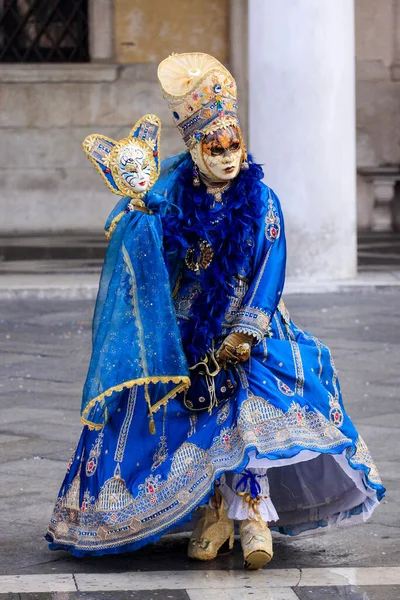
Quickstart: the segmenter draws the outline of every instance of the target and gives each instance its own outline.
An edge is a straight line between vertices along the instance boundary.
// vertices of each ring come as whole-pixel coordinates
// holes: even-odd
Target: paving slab
[[[1,538],[0,575],[120,573],[128,571],[209,570],[242,570],[242,557],[238,540],[233,553],[221,556],[211,563],[192,563],[186,557],[187,536],[167,536],[159,544],[147,546],[132,554],[93,558],[77,559],[64,552],[49,552],[43,537],[66,466],[81,431],[79,416],[80,398],[90,354],[93,300],[41,299],[0,300],[0,516]],[[276,538],[273,567],[277,569],[291,568],[396,566],[400,564],[400,474],[398,466],[400,460],[398,391],[400,367],[400,288],[389,290],[369,290],[336,294],[290,295],[285,299],[293,319],[298,325],[319,337],[331,347],[339,373],[347,410],[366,440],[388,489],[387,497],[368,523],[360,527],[329,531],[316,535],[311,533],[295,538]]]
[[[348,586],[320,587],[306,588],[302,587],[290,588],[274,588],[267,590],[258,590],[250,585],[249,588],[230,590],[219,590],[208,589],[206,594],[203,589],[181,590],[171,590],[167,589],[155,590],[96,592],[66,592],[16,593],[0,594],[0,600],[239,600],[290,600],[398,600],[400,596],[400,587],[392,586],[366,586],[356,587]]]
[[[42,598],[53,598],[55,593],[62,594],[68,598],[108,598],[112,594],[116,597],[127,598],[130,592],[134,598],[138,594],[161,597],[188,597],[192,600],[208,599],[231,600],[242,598],[252,600],[295,600],[301,598],[342,598],[369,600],[369,596],[381,598],[385,591],[389,598],[399,591],[400,579],[399,569],[394,567],[382,568],[341,569],[323,568],[308,569],[308,579],[303,577],[304,573],[298,569],[275,569],[267,567],[255,572],[226,569],[222,571],[209,570],[199,571],[192,570],[182,571],[177,570],[137,572],[132,571],[109,574],[99,573],[90,573],[60,577],[52,575],[25,575],[0,577],[1,590],[9,594],[18,594],[38,600]],[[345,585],[339,585],[339,573]],[[71,585],[75,585],[75,590],[71,590]]]
[[[250,573],[242,569],[238,570],[227,569],[221,570],[205,570],[201,571],[192,569],[185,571],[171,569],[167,571],[135,572],[127,572],[114,575],[101,573],[83,574],[76,574],[75,579],[78,591],[115,590],[138,590],[148,588],[156,590],[165,586],[170,589],[202,590],[205,595],[209,589],[220,590],[240,590],[247,587],[252,587],[257,590],[267,590],[273,588],[292,587],[298,584],[300,580],[300,573],[298,569],[265,569]]]
[[[233,590],[215,590],[209,589],[205,594],[204,590],[188,590],[188,596],[190,600],[238,600],[240,597],[240,600],[299,600],[292,588],[275,588],[259,590],[250,585],[246,588],[242,588]]]
[[[188,600],[190,598],[185,590],[169,590],[165,589],[156,591],[148,590],[142,590],[138,592],[134,592],[130,591],[126,592],[121,591],[117,592],[94,592],[90,593],[82,592],[67,592],[39,593],[27,594],[23,593],[18,595],[13,594],[3,598],[0,593],[0,600]]]
[[[3,577],[1,579],[1,590],[7,593],[49,593],[54,591],[61,592],[74,592],[77,590],[74,578],[72,575],[62,574],[64,575],[56,574],[51,576],[47,575],[35,574],[36,575]]]
[[[332,587],[295,588],[295,593],[298,600],[399,600],[400,596],[400,587],[396,586],[389,586],[384,585],[380,586],[370,586],[354,587],[348,586],[342,587],[338,586]]]

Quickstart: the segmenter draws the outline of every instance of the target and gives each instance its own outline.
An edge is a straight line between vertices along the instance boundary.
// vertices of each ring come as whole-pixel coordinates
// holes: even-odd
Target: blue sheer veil
[[[190,385],[188,369],[173,305],[169,277],[164,258],[161,215],[168,207],[167,195],[157,194],[155,186],[144,198],[148,212],[126,210],[131,198],[122,198],[110,214],[105,227],[106,231],[110,231],[110,225],[117,220],[110,241],[102,271],[93,320],[91,359],[83,392],[81,414],[83,423],[93,429],[101,429],[112,416],[120,403],[123,390],[136,386],[144,386],[144,397],[149,407],[150,431],[155,432],[153,414],[171,398]],[[168,161],[168,165],[160,172],[164,189],[168,172],[176,161]]]

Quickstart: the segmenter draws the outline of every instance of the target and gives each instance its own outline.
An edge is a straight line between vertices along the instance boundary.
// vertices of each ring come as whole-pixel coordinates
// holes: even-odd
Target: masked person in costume
[[[187,521],[194,509],[201,506],[201,514],[189,543],[189,557],[200,560],[214,559],[225,544],[234,545],[234,520],[238,520],[245,567],[255,570],[270,560],[273,554],[270,526],[282,534],[295,535],[308,530],[366,521],[385,492],[370,453],[344,410],[337,374],[329,349],[315,337],[295,327],[282,300],[286,255],[283,217],[277,195],[262,182],[262,168],[247,157],[238,118],[236,84],[230,73],[217,60],[203,53],[172,55],[160,64],[158,73],[164,95],[189,151],[165,162],[151,193],[164,208],[158,213],[175,319],[159,335],[175,354],[173,373],[182,377],[168,384],[161,382],[118,389],[111,395],[110,414],[99,420],[95,403],[83,410],[85,427],[57,502],[47,535],[52,547],[69,549],[76,555],[125,552],[160,538],[162,534]],[[145,322],[142,339],[145,348],[157,356],[161,349],[153,338],[147,338]],[[122,281],[119,290],[127,301],[128,282]],[[140,258],[148,263],[147,276],[153,267],[146,251]],[[105,425],[100,431],[92,430],[101,419]],[[104,350],[106,364],[115,362]],[[186,388],[188,373],[192,384]]]

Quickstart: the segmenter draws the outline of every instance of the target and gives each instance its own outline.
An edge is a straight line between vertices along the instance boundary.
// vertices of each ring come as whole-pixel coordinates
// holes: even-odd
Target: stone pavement
[[[331,599],[362,600],[398,600],[400,591],[399,580],[400,568],[378,568],[368,569],[296,569],[265,569],[252,573],[234,570],[215,570],[128,572],[113,574],[39,575],[23,576],[17,578],[1,577],[1,585],[4,593],[0,593],[0,600],[73,600],[77,599],[94,600],[128,600],[132,598],[140,600],[239,600],[327,600]]]
[[[276,540],[274,561],[261,573],[243,574],[238,540],[232,554],[225,555],[210,563],[191,563],[186,557],[186,534],[168,536],[158,544],[146,547],[133,554],[94,558],[76,559],[63,552],[49,552],[43,537],[68,460],[80,433],[79,408],[81,391],[89,358],[93,300],[34,299],[30,298],[0,301],[0,536],[0,600],[49,600],[131,598],[145,600],[213,599],[230,600],[239,596],[244,600],[318,600],[336,598],[371,600],[392,600],[400,598],[400,519],[397,512],[400,499],[399,443],[400,417],[398,398],[400,363],[399,341],[400,288],[366,289],[337,294],[289,295],[285,300],[295,322],[331,345],[339,372],[347,409],[369,446],[388,491],[387,497],[368,523],[359,527]]]

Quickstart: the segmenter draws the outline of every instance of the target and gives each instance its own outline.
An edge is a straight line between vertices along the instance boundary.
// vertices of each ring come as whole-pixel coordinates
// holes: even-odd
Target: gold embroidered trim
[[[359,435],[356,441],[356,449],[353,455],[349,454],[348,459],[350,463],[361,465],[366,465],[369,470],[368,477],[372,482],[378,485],[382,485],[382,481],[380,477],[376,466],[374,462],[367,446],[363,438]]]
[[[148,376],[147,359],[145,351],[144,334],[143,326],[141,321],[138,303],[136,277],[132,263],[128,252],[124,244],[122,244],[122,252],[127,272],[130,277],[131,288],[130,293],[132,297],[132,314],[135,319],[139,335],[139,346],[141,362],[141,367],[146,378]]]
[[[295,341],[290,341],[292,353],[295,372],[295,393],[299,395],[299,396],[303,396],[304,384],[304,371],[303,366],[300,349],[298,343],[294,342]]]
[[[233,125],[239,126],[238,119],[230,115],[225,115],[221,117],[218,117],[211,123],[200,130],[206,135],[213,133],[219,129],[227,129]]]
[[[96,169],[100,174],[104,182],[111,191],[116,195],[121,196],[121,191],[117,187],[112,185],[105,176],[103,171],[100,165],[91,157],[90,153],[93,146],[97,138],[101,138],[105,140],[114,146],[115,141],[107,136],[100,134],[92,134],[87,136],[82,143],[82,147],[84,152],[87,157],[92,163]],[[109,168],[109,161],[103,161],[103,165]]]
[[[280,313],[286,325],[290,325],[290,315],[288,310],[282,298],[281,298],[278,304],[277,309]]]
[[[252,303],[257,292],[260,283],[264,273],[265,269],[267,263],[273,246],[271,245],[265,257],[256,281],[251,297],[249,301],[249,306]]]
[[[125,210],[119,213],[112,221],[109,227],[105,232],[106,240],[110,240],[115,230],[117,225],[121,219],[125,214],[127,214]]]
[[[279,338],[280,340],[284,340],[286,339],[281,325],[280,320],[278,316],[277,312],[275,312],[273,317],[276,327],[278,331]],[[279,310],[277,311],[280,312]],[[279,309],[279,305],[278,308]]]
[[[128,435],[130,429],[136,406],[138,390],[138,386],[134,386],[130,389],[124,420],[120,429],[117,443],[114,456],[114,461],[117,463],[122,463],[124,459]]]
[[[136,385],[140,386],[151,383],[178,383],[169,393],[151,407],[151,411],[154,413],[158,411],[160,407],[167,403],[169,399],[173,398],[181,391],[187,389],[190,385],[190,378],[187,376],[153,376],[151,377],[140,378],[124,382],[110,388],[98,396],[91,400],[85,408],[82,414],[81,421],[83,425],[87,425],[91,429],[99,430],[103,428],[105,424],[99,424],[89,421],[85,418],[88,414],[90,410],[94,405],[103,401],[105,397],[109,397],[115,392],[120,392],[125,389],[129,389]]]
[[[151,407],[152,412],[155,413],[171,399],[176,397],[177,394],[189,388],[190,386],[190,379],[191,378],[187,377],[182,378],[182,382],[178,385],[168,394],[156,403]]]
[[[123,210],[113,219],[109,227],[105,232],[106,240],[110,240],[119,222],[125,214],[129,214],[127,210]],[[153,211],[149,210],[146,206],[135,206],[131,201],[130,205],[133,206],[133,210],[136,211],[143,212],[147,214],[153,214]]]
[[[243,333],[253,337],[256,340],[257,344],[260,340],[261,342],[261,337],[262,337],[259,331],[254,330],[249,327],[239,325],[237,326],[231,326],[231,332],[234,333]]]
[[[98,431],[104,428],[104,425],[102,424],[96,424],[92,422],[87,420],[82,416],[81,419],[81,423],[83,426],[87,426],[89,430],[93,430]]]
[[[258,341],[267,333],[270,322],[270,316],[260,309],[248,306],[244,306],[238,310],[235,316],[235,321],[232,325],[232,332],[239,332],[247,333],[256,337]]]

